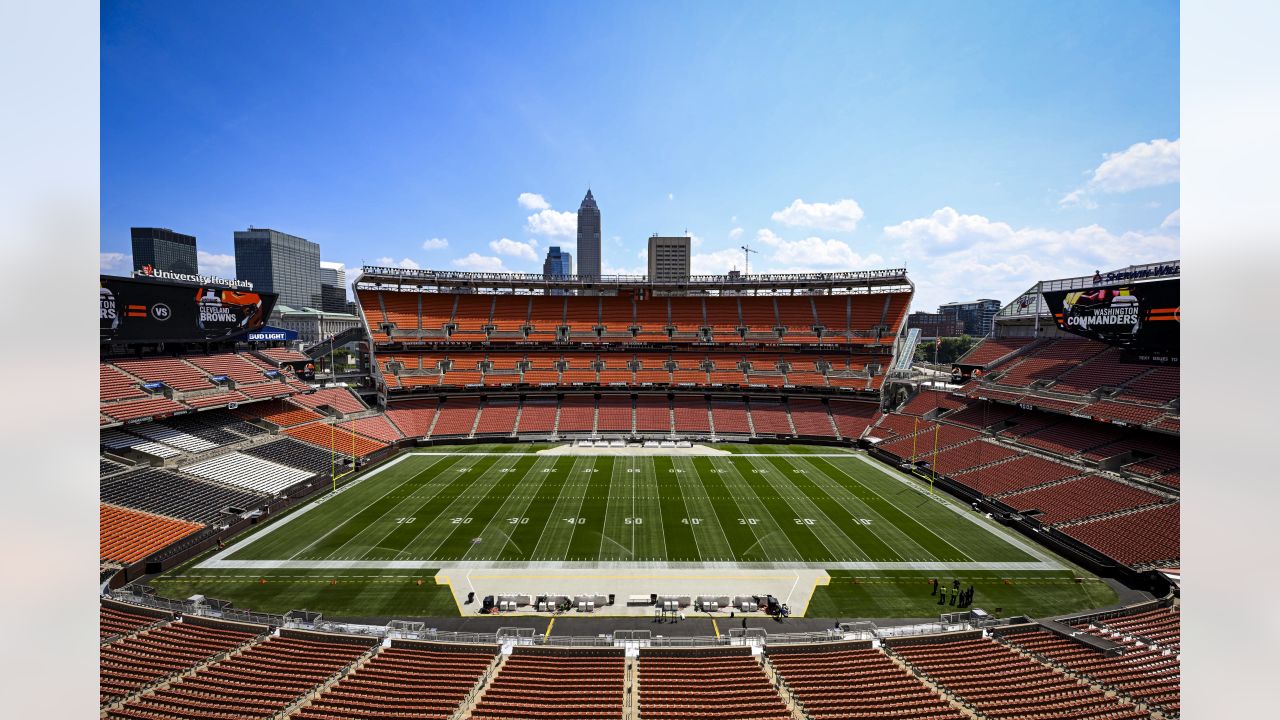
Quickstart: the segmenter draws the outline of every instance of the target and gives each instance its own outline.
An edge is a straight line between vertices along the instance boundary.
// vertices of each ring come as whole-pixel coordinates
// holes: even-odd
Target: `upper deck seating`
[[[1010,355],[1025,348],[1036,340],[1034,338],[1026,337],[1007,337],[1003,338],[987,337],[976,344],[956,361],[957,364],[985,368]]]

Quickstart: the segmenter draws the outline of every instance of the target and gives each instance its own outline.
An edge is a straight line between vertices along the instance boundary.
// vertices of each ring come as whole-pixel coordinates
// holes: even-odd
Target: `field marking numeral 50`
[[[629,525],[641,525],[643,520],[641,517],[625,517],[624,520],[624,524]]]

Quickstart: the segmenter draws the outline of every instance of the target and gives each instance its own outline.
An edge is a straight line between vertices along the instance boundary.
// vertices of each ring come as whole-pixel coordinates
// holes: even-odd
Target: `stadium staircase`
[[[483,412],[486,406],[484,402],[482,402],[478,405],[472,426],[466,437],[469,438],[474,438],[480,423]]]
[[[432,436],[435,426],[442,414],[442,413],[438,407],[433,414],[431,422],[423,437],[428,439]]]
[[[779,403],[786,418],[792,436],[798,436],[799,434],[792,418],[789,404],[785,400]]]
[[[1176,504],[1177,503],[1167,502],[1150,503],[1137,507],[1132,507],[1088,517],[1075,519],[1058,523],[1052,526],[1057,529],[1076,526],[1094,522],[1116,518],[1134,514],[1139,512],[1148,511],[1166,505]]]
[[[349,343],[364,339],[364,330],[362,326],[357,326],[344,331],[329,339],[315,344],[302,350],[303,353],[313,360],[327,356],[333,349],[341,347]]]
[[[756,431],[750,407],[749,401],[743,404],[749,430],[749,437],[756,438]]]
[[[891,372],[908,373],[911,369],[916,349],[920,339],[920,328],[910,328],[907,333],[906,337],[900,345],[891,367]]]
[[[516,402],[516,413],[513,425],[513,434],[515,433],[515,429],[519,428],[523,409],[523,399]]]
[[[785,706],[791,714],[793,720],[811,720],[795,697],[786,681],[776,670],[767,653],[760,653],[759,660],[767,678],[777,691]]]

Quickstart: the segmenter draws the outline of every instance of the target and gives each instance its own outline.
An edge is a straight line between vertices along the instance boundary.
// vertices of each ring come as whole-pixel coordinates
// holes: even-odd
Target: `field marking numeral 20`
[[[455,517],[451,519],[451,524],[469,524],[473,521],[471,517]]]
[[[815,524],[815,520],[808,518],[794,518],[795,524],[809,525],[811,526]]]
[[[739,525],[758,525],[758,519],[756,518],[739,518]]]

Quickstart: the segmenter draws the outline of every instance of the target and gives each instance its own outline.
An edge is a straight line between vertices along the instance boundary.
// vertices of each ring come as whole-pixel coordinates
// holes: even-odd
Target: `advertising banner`
[[[1122,349],[1122,361],[1158,364],[1177,364],[1180,344],[1180,282],[1175,279],[1116,286],[1045,292],[1044,297],[1058,327],[1064,331]]]
[[[171,283],[104,276],[100,280],[100,343],[159,342],[203,342],[229,338],[260,329],[273,308],[277,296],[273,293],[263,293],[197,284]]]
[[[248,334],[246,338],[248,342],[277,342],[298,340],[299,334],[297,331],[274,327],[275,326],[264,326],[259,329]]]

